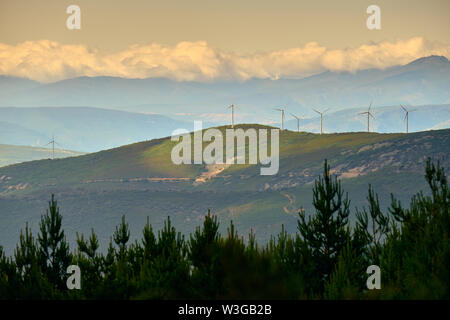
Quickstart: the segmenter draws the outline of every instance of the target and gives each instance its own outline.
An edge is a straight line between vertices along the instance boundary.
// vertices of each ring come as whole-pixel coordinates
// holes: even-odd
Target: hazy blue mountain
[[[0,119],[4,120],[0,125],[0,143],[7,144],[42,146],[50,141],[53,133],[61,148],[88,152],[111,148],[138,141],[143,141],[164,136],[170,136],[173,130],[180,128],[192,129],[192,123],[179,121],[160,115],[149,115],[94,108],[80,107],[54,108],[46,107],[39,108],[0,108]]]
[[[10,96],[20,96],[21,93],[27,90],[37,87],[41,85],[39,82],[24,78],[13,77],[0,75],[0,93],[2,100],[6,100]]]
[[[51,147],[42,148],[38,147],[21,146],[0,144],[0,167],[9,165],[19,163],[36,160],[49,159],[52,157],[52,151]],[[66,150],[56,149],[55,147],[54,154],[55,159],[64,158],[74,156],[82,155],[83,153]]]
[[[372,69],[355,72],[326,72],[303,79],[252,79],[242,82],[178,82],[162,78],[128,79],[109,77],[82,77],[44,84],[26,79],[0,76],[0,106],[8,106],[0,110],[0,143],[20,145],[41,146],[49,141],[53,132],[63,148],[88,152],[111,148],[134,142],[167,136],[176,128],[192,129],[192,120],[206,120],[204,127],[230,123],[230,114],[226,107],[233,102],[237,105],[236,122],[278,124],[280,116],[273,106],[283,106],[287,108],[286,118],[287,128],[296,130],[296,123],[288,113],[307,116],[302,122],[302,130],[319,132],[319,120],[311,108],[330,109],[323,119],[325,132],[366,131],[366,119],[357,113],[364,111],[372,100],[375,120],[371,120],[371,129],[380,132],[401,132],[405,130],[404,115],[398,104],[403,104],[419,109],[410,114],[409,123],[410,131],[449,128],[450,62],[444,57],[432,56],[416,60],[406,65],[388,68],[384,70]],[[110,110],[78,106],[84,105],[97,106]],[[9,106],[21,106],[14,109]]]
[[[10,144],[15,145],[27,145],[29,146],[46,144],[48,139],[49,141],[49,136],[36,131],[14,123],[10,123],[5,121],[0,121],[0,143]],[[2,108],[0,108],[0,119],[4,119],[2,112],[1,113]]]
[[[141,79],[128,79],[109,77],[80,77],[32,87],[21,91],[14,90],[11,94],[0,96],[0,106],[91,106],[147,113],[155,113],[173,116],[180,113],[186,119],[192,120],[196,118],[213,119],[207,117],[211,112],[224,114],[221,120],[223,124],[227,120],[225,107],[233,101],[241,107],[237,112],[237,122],[270,122],[279,119],[271,107],[285,105],[292,111],[305,113],[310,116],[314,115],[309,107],[325,108],[330,106],[336,111],[349,108],[364,107],[372,100],[375,106],[385,106],[403,104],[416,105],[443,104],[450,103],[450,63],[445,57],[431,56],[418,59],[406,65],[393,67],[382,70],[378,69],[362,70],[354,73],[346,72],[327,72],[301,79],[252,79],[242,82],[230,82],[218,81],[209,83],[189,82],[179,82],[161,78]]]
[[[97,151],[135,142],[156,138],[170,136],[173,130],[178,128],[193,129],[193,122],[176,120],[160,115],[150,115],[95,108],[79,107],[66,107],[62,108],[43,107],[39,108],[0,108],[0,118],[6,121],[0,121],[0,144],[8,144],[28,146],[42,146],[50,142],[53,132],[60,148],[89,152]],[[430,105],[426,106],[413,107],[409,117],[409,132],[450,128],[450,105]],[[354,108],[337,111],[331,110],[324,115],[323,124],[323,132],[351,132],[366,131],[367,127],[366,116],[357,114],[368,108]],[[376,119],[370,119],[371,131],[384,132],[405,132],[404,111],[398,106],[372,108],[372,112]],[[301,119],[300,131],[319,132],[320,122],[318,117]],[[289,113],[289,108],[286,117],[286,128],[290,130],[297,130],[297,123]],[[204,123],[205,128],[213,125],[213,123]],[[274,112],[278,119],[280,115]]]

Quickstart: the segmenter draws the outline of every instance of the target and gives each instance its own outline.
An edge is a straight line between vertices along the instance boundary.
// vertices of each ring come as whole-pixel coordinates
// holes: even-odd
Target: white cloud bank
[[[253,77],[260,78],[303,77],[326,70],[339,71],[353,71],[370,68],[384,68],[400,64],[406,64],[417,58],[432,55],[440,55],[450,58],[450,45],[427,41],[419,36],[407,40],[363,45],[359,47],[340,50],[326,48],[313,41],[297,48],[246,55],[240,55],[222,51],[209,45],[205,41],[191,42],[181,42],[174,46],[168,46],[154,43],[150,45],[133,45],[122,51],[111,54],[103,54],[96,50],[91,50],[83,45],[66,45],[47,40],[25,42],[15,45],[0,44],[0,74],[28,78],[42,82],[50,82],[80,76],[114,76],[130,78],[164,77],[180,81],[208,81],[224,79],[246,80]]]

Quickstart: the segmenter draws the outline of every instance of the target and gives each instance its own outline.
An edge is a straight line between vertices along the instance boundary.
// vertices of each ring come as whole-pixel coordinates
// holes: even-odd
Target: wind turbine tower
[[[321,112],[315,109],[313,109],[314,111],[320,115],[320,134],[324,133],[323,132],[323,114],[324,114],[330,109],[327,109]]]
[[[374,120],[375,118],[370,111],[372,104],[373,103],[371,103],[367,111],[365,112],[358,113],[361,115],[362,114],[367,114],[367,132],[370,132],[370,118],[371,116]]]
[[[404,118],[406,121],[406,133],[408,133],[408,120],[409,112],[412,112],[417,110],[415,109],[411,110],[407,110],[402,104],[401,107],[405,112],[405,118]]]
[[[52,135],[52,140],[44,146],[50,145],[48,144],[52,144],[52,160],[54,160],[55,150],[55,144],[60,145],[55,141],[54,136],[54,132]]]
[[[291,114],[297,121],[297,132],[299,132],[300,125],[300,121],[301,117],[299,117],[291,113]]]
[[[231,116],[232,128],[234,128],[234,112],[235,106],[236,105],[232,104],[226,109],[230,109],[231,107]]]
[[[284,113],[286,111],[282,108],[276,108],[273,110],[281,111],[281,130],[284,130],[284,116],[285,118]]]

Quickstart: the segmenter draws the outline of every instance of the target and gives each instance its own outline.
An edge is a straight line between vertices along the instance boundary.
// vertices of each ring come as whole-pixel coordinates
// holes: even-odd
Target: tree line
[[[392,195],[390,207],[385,213],[380,207],[378,196],[369,184],[366,207],[357,209],[355,223],[349,224],[350,202],[338,179],[330,174],[330,167],[325,159],[323,174],[315,182],[313,193],[314,212],[308,215],[302,209],[299,213],[297,233],[289,234],[283,229],[265,245],[257,245],[254,232],[250,232],[247,242],[240,236],[231,221],[226,235],[220,235],[217,217],[208,212],[203,223],[188,238],[176,231],[169,216],[158,233],[153,230],[148,218],[140,239],[130,243],[130,229],[124,216],[110,239],[106,253],[99,252],[99,242],[94,230],[87,236],[77,234],[77,248],[71,251],[62,226],[62,219],[57,202],[52,194],[46,214],[41,217],[38,235],[34,236],[27,224],[21,232],[14,254],[8,258],[0,245],[0,299],[449,299],[450,231],[448,204],[450,197],[444,168],[428,159],[424,175],[430,189],[427,194],[421,192],[412,197],[407,209]],[[66,269],[69,265],[78,265],[81,271],[81,290],[68,290]],[[366,285],[368,275],[365,270],[371,265],[378,265],[381,271],[381,290],[369,290]]]

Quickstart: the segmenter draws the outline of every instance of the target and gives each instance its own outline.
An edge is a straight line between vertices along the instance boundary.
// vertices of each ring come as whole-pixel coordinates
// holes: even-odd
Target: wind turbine
[[[370,111],[372,105],[372,101],[369,106],[368,111],[364,112],[358,113],[359,115],[363,114],[367,114],[367,132],[370,132],[370,115],[374,120],[375,118]]]
[[[299,132],[300,122],[301,117],[299,117],[291,113],[291,114],[297,121],[297,132]]]
[[[408,133],[408,118],[409,112],[412,112],[417,110],[415,109],[411,110],[407,110],[402,104],[401,107],[405,112],[405,118],[404,118],[406,121],[406,133]]]
[[[276,108],[273,110],[281,111],[281,130],[284,130],[284,116],[285,118],[284,113],[286,111],[282,108]]]
[[[54,136],[54,132],[52,135],[52,140],[44,146],[50,145],[48,144],[52,144],[52,160],[54,160],[55,146],[55,144],[60,145],[55,141]]]
[[[234,128],[234,111],[236,106],[233,104],[232,104],[228,107],[226,108],[229,109],[231,108],[231,112],[233,112],[231,114],[232,128]]]
[[[330,109],[327,109],[321,112],[315,109],[313,109],[314,111],[320,115],[320,134],[322,134],[323,130],[322,132],[323,125],[322,127],[323,121],[323,114],[324,114]]]

